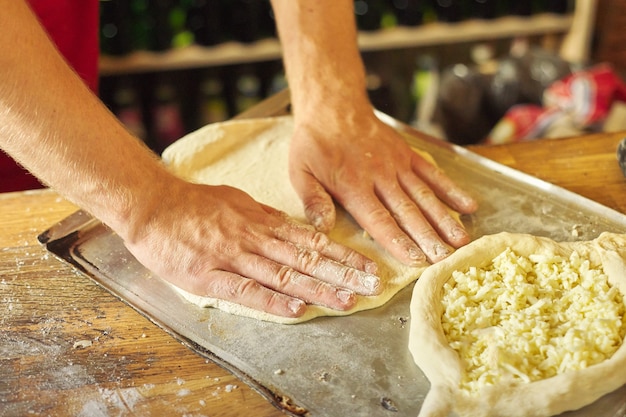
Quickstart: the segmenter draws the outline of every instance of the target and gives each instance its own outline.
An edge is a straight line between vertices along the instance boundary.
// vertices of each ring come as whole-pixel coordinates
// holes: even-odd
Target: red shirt
[[[99,31],[99,0],[28,0],[28,2],[58,49],[78,74],[93,91],[97,93],[98,79]],[[19,166],[3,152],[0,152],[0,192],[17,191],[43,187],[37,179]]]

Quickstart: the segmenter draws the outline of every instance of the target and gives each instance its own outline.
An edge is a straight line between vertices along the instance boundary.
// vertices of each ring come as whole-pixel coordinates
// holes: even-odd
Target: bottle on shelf
[[[271,78],[265,95],[266,97],[271,96],[287,88],[288,84],[285,73],[281,70],[274,73]]]
[[[261,16],[263,7],[262,0],[226,0],[227,7],[225,17],[232,36],[234,40],[244,43],[252,43],[260,38],[259,16]]]
[[[210,46],[215,45],[226,40],[222,26],[222,19],[223,7],[220,0],[190,0],[190,4],[187,13],[186,26],[193,35],[195,44],[206,46]]]
[[[447,22],[458,22],[462,20],[466,17],[465,2],[461,0],[434,0],[433,7],[438,21]]]
[[[573,6],[573,1],[567,0],[547,0],[544,12],[559,14],[566,14],[572,10]]]
[[[528,16],[532,15],[535,11],[534,3],[533,0],[518,0],[510,3],[509,6],[508,13],[512,15],[524,16]]]
[[[152,41],[150,44],[150,49],[159,52],[169,50],[172,44],[172,32],[169,19],[170,19],[170,7],[172,3],[172,0],[149,0],[149,13],[154,23],[154,30],[152,34]]]
[[[147,132],[145,127],[143,110],[137,89],[133,85],[130,79],[125,78],[118,81],[113,94],[113,110],[115,115],[126,128],[134,135],[143,141],[147,141]]]
[[[397,25],[402,26],[409,26],[409,27],[421,25],[424,20],[424,16],[425,0],[388,0],[388,6],[395,18]]]
[[[354,12],[356,16],[356,21],[358,29],[362,31],[372,31],[379,30],[387,9],[386,1],[382,0],[354,0]]]
[[[159,80],[155,90],[151,109],[152,115],[152,131],[154,138],[155,151],[160,153],[168,146],[175,141],[183,136],[186,132],[181,111],[181,103],[176,90],[170,81],[163,78]]]
[[[439,79],[439,70],[437,61],[434,56],[426,54],[420,54],[416,59],[416,63],[410,84],[411,98],[413,109],[410,124],[427,133],[431,133],[436,108]]]
[[[252,68],[243,71],[236,81],[236,94],[235,98],[236,114],[238,114],[246,110],[261,101],[262,97],[261,85],[260,80]]]
[[[169,28],[172,36],[171,43],[171,48],[182,48],[191,45],[194,41],[194,35],[188,28],[187,23],[189,7],[191,7],[190,0],[180,0],[171,4],[169,8],[168,19]]]
[[[154,38],[155,22],[153,18],[150,14],[149,4],[149,0],[132,0],[129,2],[130,6],[130,19],[132,23],[131,48],[134,50],[151,50]]]
[[[201,81],[200,89],[199,122],[200,126],[222,121],[226,120],[229,116],[228,107],[224,97],[224,90],[222,81],[218,74],[210,74]]]
[[[489,20],[503,15],[502,6],[500,5],[498,0],[472,0],[469,7],[468,17],[472,18]]]
[[[107,0],[100,2],[100,47],[102,52],[111,55],[123,55],[131,52],[132,46],[132,21],[130,20],[131,12],[130,5],[128,2],[120,0]]]
[[[271,4],[270,0],[256,0],[260,2],[258,20],[259,33],[258,36],[259,39],[272,38],[277,38],[275,16]]]
[[[367,72],[366,77],[366,84],[368,96],[373,106],[377,109],[385,113],[393,116],[397,113],[396,108],[397,101],[394,97],[391,85],[384,75],[374,69],[370,68]]]

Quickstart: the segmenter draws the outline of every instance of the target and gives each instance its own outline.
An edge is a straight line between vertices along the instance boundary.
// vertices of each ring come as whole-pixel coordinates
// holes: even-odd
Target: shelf
[[[494,20],[470,20],[454,24],[434,23],[416,27],[399,27],[372,32],[360,32],[358,39],[359,46],[362,51],[371,51],[417,47],[523,36],[566,33],[572,24],[573,16],[567,15],[542,14],[530,17],[507,16]],[[281,58],[281,47],[277,39],[270,38],[247,44],[228,42],[212,47],[191,46],[160,53],[145,51],[138,51],[122,57],[102,56],[100,60],[100,71],[102,76],[122,74],[149,72],[250,63],[277,59]]]

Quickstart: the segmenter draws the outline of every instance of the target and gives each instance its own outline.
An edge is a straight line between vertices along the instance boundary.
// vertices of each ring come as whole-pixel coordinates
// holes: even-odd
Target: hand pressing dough
[[[414,288],[411,304],[411,321],[409,348],[417,365],[421,368],[431,383],[431,387],[420,412],[420,417],[447,416],[452,409],[461,417],[472,416],[545,417],[580,408],[617,389],[626,383],[626,346],[623,342],[624,316],[622,307],[621,330],[621,344],[610,358],[585,368],[557,374],[551,377],[528,382],[512,377],[503,378],[492,385],[483,386],[477,393],[469,393],[460,389],[464,368],[461,358],[449,344],[442,325],[444,286],[451,278],[454,271],[467,271],[470,267],[483,268],[491,264],[492,260],[508,248],[522,257],[528,257],[532,254],[558,255],[568,259],[574,250],[592,265],[604,270],[610,285],[620,291],[614,297],[623,304],[626,297],[626,235],[604,233],[593,241],[558,243],[546,238],[520,234],[501,233],[483,237],[458,250],[448,258],[429,267],[421,276]]]
[[[209,125],[177,141],[164,151],[162,157],[169,169],[177,175],[192,182],[216,185],[230,185],[245,191],[258,201],[285,212],[296,221],[307,223],[302,203],[290,182],[288,172],[288,155],[289,143],[293,130],[293,120],[291,116],[231,121]],[[176,288],[187,300],[202,307],[214,307],[235,314],[278,323],[294,323],[306,321],[319,316],[331,316],[344,315],[381,306],[400,290],[417,279],[428,264],[414,268],[405,266],[391,257],[367,235],[345,211],[338,206],[337,211],[336,227],[329,235],[334,240],[358,251],[376,262],[384,289],[379,296],[359,296],[356,306],[348,311],[339,311],[319,306],[309,306],[305,314],[298,318],[285,318],[257,311],[227,301],[194,295]]]

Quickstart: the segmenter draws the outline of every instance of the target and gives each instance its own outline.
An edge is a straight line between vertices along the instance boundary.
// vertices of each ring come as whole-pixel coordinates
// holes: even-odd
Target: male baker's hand
[[[297,224],[281,212],[257,202],[245,193],[232,187],[195,185],[180,181],[173,185],[152,210],[148,221],[138,227],[132,240],[125,244],[141,263],[164,279],[191,293],[225,300],[280,316],[297,317],[305,312],[307,304],[318,304],[338,310],[349,310],[356,301],[355,294],[374,295],[382,291],[374,262],[348,248],[331,241],[327,236],[311,227]]]
[[[328,106],[313,113],[300,114],[296,121],[296,126],[290,150],[290,178],[304,204],[307,217],[320,231],[329,231],[334,224],[335,212],[331,196],[348,211],[368,234],[400,261],[409,265],[417,265],[425,260],[436,262],[448,256],[452,250],[469,242],[470,238],[463,226],[452,217],[446,205],[460,213],[470,213],[476,210],[478,204],[439,169],[411,150],[397,132],[379,120],[371,109],[349,114],[340,114]]]

